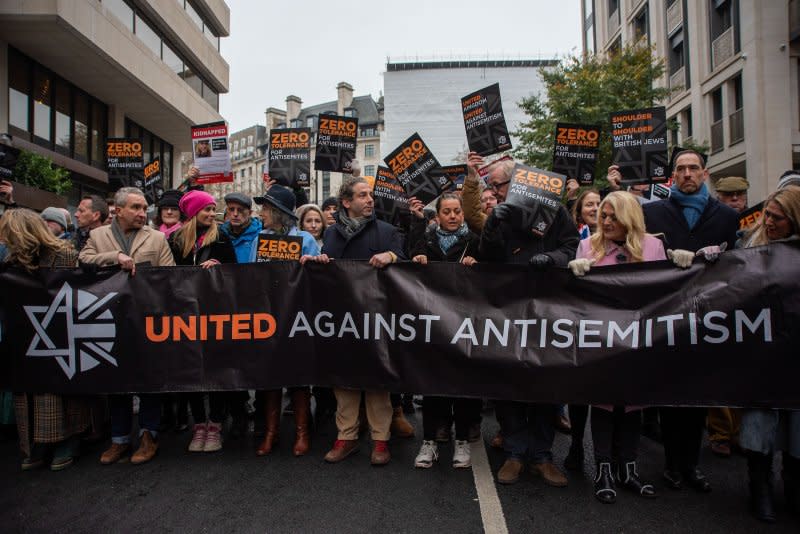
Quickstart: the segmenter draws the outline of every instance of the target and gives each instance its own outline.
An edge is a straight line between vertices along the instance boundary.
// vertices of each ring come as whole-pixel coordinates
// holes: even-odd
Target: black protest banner
[[[310,128],[285,128],[270,131],[269,158],[268,172],[269,177],[278,183],[293,188],[295,184],[304,187],[310,186],[310,146],[311,132]]]
[[[619,168],[624,186],[639,183],[651,183],[664,182],[669,178],[670,172],[667,165],[667,135],[666,112],[664,107],[648,108],[622,111],[611,113],[612,160]]]
[[[106,144],[106,167],[109,175],[127,175],[128,171],[137,170],[141,170],[144,165],[142,140],[140,138],[126,137],[108,138]]]
[[[399,215],[403,212],[408,212],[408,200],[402,187],[393,176],[391,172],[388,168],[382,166],[378,166],[373,187],[374,211],[377,218],[391,224],[395,223]]]
[[[523,211],[524,217],[522,224],[536,234],[540,236],[546,234],[552,224],[561,205],[561,197],[565,188],[566,176],[516,163],[506,198],[509,204],[520,207]]]
[[[394,177],[404,189],[408,197],[415,197],[426,204],[440,195],[443,189],[449,185],[449,181],[442,173],[440,164],[420,137],[418,133],[414,133],[384,159]]]
[[[467,165],[463,164],[456,165],[442,166],[442,174],[451,182],[444,187],[445,191],[451,191],[460,190],[463,186],[463,184],[468,172]]]
[[[301,236],[282,235],[274,234],[259,234],[258,239],[258,246],[256,254],[256,262],[286,261],[299,261],[302,255],[302,248],[303,240]]]
[[[800,327],[800,284],[796,270],[800,255],[798,244],[780,244],[726,252],[712,265],[699,260],[684,271],[665,261],[595,268],[585,277],[575,278],[567,268],[538,273],[525,266],[482,264],[469,267],[451,263],[414,264],[407,262],[376,270],[364,262],[339,260],[326,265],[281,262],[222,265],[209,270],[196,267],[138,268],[134,277],[119,271],[44,270],[34,275],[5,267],[0,272],[0,387],[7,390],[77,393],[266,389],[307,384],[547,402],[630,404],[743,405],[799,407],[797,338]]]
[[[149,164],[145,166],[142,175],[142,183],[141,187],[149,204],[154,204],[163,196],[164,186],[161,171],[161,162],[160,157],[156,156]]]
[[[483,156],[489,155],[509,150],[512,146],[504,116],[500,94],[499,82],[461,98],[461,105],[469,149]]]
[[[329,114],[320,114],[314,164],[315,170],[324,171],[351,173],[351,163],[355,156],[357,143],[358,125],[358,118],[348,117]]]
[[[563,123],[557,123],[552,170],[556,172],[577,180],[580,185],[590,185],[594,183],[596,161],[599,153],[599,141],[601,129],[599,126],[591,125]]]
[[[747,209],[739,214],[739,231],[746,231],[752,229],[760,220],[763,215],[764,206],[765,202],[763,201],[758,204]]]

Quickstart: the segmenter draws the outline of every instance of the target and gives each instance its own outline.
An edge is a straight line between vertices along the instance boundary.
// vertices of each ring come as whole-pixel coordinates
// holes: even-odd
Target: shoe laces
[[[421,455],[436,455],[437,451],[437,445],[432,441],[424,440],[420,452]]]
[[[388,445],[387,441],[380,440],[376,440],[374,443],[374,450],[377,452],[384,452],[388,451]]]

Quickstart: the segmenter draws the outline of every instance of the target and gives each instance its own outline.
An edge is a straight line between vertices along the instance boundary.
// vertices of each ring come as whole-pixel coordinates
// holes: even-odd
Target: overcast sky
[[[229,93],[221,95],[220,112],[229,123],[232,132],[257,124],[265,124],[264,110],[269,107],[285,108],[285,98],[292,93],[302,98],[304,107],[336,99],[336,85],[342,81],[350,82],[356,95],[371,94],[377,99],[383,87],[383,77],[387,58],[438,59],[464,58],[475,59],[495,58],[516,59],[559,58],[580,51],[580,10],[578,0],[516,0],[406,0],[394,2],[345,0],[298,0],[282,1],[226,0],[231,12],[230,37],[222,38],[221,53],[230,66]]]

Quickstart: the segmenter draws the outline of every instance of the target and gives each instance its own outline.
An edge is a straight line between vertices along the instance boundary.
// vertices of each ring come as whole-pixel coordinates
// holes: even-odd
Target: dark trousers
[[[552,462],[552,455],[551,450],[555,434],[555,419],[558,413],[558,405],[548,404],[535,404],[512,401],[496,401],[496,413],[504,438],[504,449],[507,457],[520,460],[527,458],[534,463],[543,463]]]
[[[625,412],[625,407],[617,406],[611,411],[596,407],[592,408],[591,424],[592,438],[594,446],[595,460],[598,464],[602,462],[625,464],[636,461],[641,429],[641,410]]]
[[[569,405],[568,409],[571,428],[571,446],[582,448],[589,409],[589,405]]]
[[[482,403],[480,399],[457,398],[433,396],[424,396],[423,429],[424,440],[434,440],[439,426],[449,424],[451,420],[455,419],[455,434],[456,440],[467,440],[470,426],[476,420],[476,412],[479,416]]]
[[[665,469],[684,473],[694,468],[698,465],[707,408],[664,407],[659,410],[665,455]]]
[[[132,395],[109,395],[109,409],[111,417],[112,433],[112,441],[127,444],[132,427]],[[147,430],[154,436],[156,435],[160,424],[161,400],[159,394],[138,394],[140,401],[138,418],[140,431]]]
[[[193,418],[195,424],[204,424],[208,421],[219,423],[223,421],[225,414],[226,392],[209,392],[209,412],[206,413],[204,398],[205,393],[201,392],[187,393]]]

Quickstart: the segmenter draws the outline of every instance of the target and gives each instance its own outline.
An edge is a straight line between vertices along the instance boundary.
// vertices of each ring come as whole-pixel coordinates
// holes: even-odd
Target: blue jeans
[[[553,462],[551,450],[555,435],[555,422],[559,409],[559,405],[545,404],[535,404],[512,401],[496,401],[496,414],[503,433],[504,443],[504,448],[507,458],[524,461],[526,457],[534,464]]]
[[[111,417],[112,433],[112,443],[129,443],[132,426],[132,394],[123,395],[109,395],[109,409]],[[140,401],[138,418],[140,435],[147,429],[155,439],[161,418],[161,400],[158,394],[139,394]]]
[[[743,448],[765,454],[772,454],[779,451],[785,451],[795,458],[800,458],[800,411],[796,410],[777,409],[744,409],[742,415],[740,434],[740,444]]]

